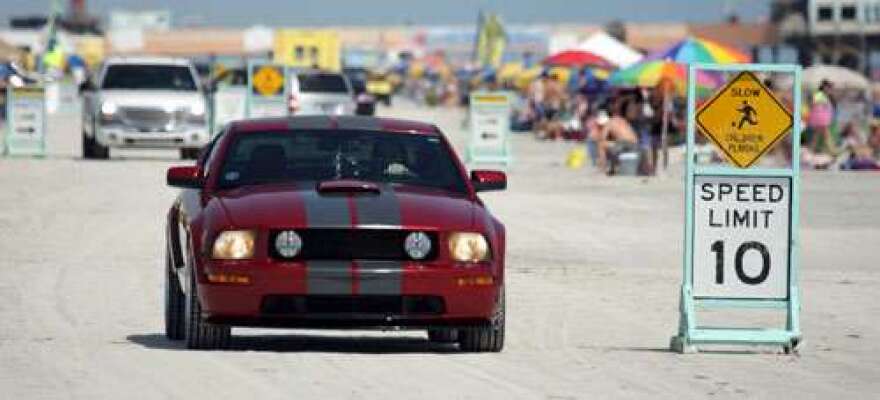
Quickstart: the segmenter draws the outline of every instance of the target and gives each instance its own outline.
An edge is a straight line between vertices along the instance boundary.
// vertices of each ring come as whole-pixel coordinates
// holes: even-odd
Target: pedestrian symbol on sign
[[[737,125],[737,129],[742,129],[744,123],[748,122],[749,124],[753,126],[758,124],[757,119],[757,111],[745,100],[742,101],[742,106],[736,110],[742,115]]]

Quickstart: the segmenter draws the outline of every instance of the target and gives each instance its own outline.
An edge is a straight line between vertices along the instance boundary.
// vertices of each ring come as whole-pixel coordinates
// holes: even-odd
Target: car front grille
[[[296,231],[302,239],[303,247],[299,254],[292,259],[299,260],[411,260],[404,249],[404,242],[407,235],[413,231],[390,229],[305,229]],[[436,232],[425,232],[431,240],[432,248],[428,255],[420,261],[429,261],[436,258],[438,243]],[[269,243],[269,254],[275,259],[286,259],[275,251],[274,242],[280,230],[271,232]]]
[[[269,315],[327,314],[400,315],[411,315],[415,314],[428,315],[439,315],[445,313],[445,303],[442,297],[436,296],[422,296],[360,295],[268,295],[263,297],[261,307],[261,313]]]
[[[141,131],[149,132],[154,131],[164,131],[173,130],[183,120],[183,116],[181,112],[169,112],[160,108],[138,107],[121,107],[120,114],[122,122],[126,125]]]

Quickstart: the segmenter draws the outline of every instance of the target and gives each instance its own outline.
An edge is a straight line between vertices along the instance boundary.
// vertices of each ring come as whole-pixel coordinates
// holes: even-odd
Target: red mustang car
[[[442,133],[433,125],[377,117],[303,117],[233,122],[207,146],[195,166],[173,167],[166,172],[168,185],[183,188],[167,215],[165,308],[166,336],[173,340],[184,340],[189,348],[223,348],[231,341],[231,326],[334,328],[382,328],[427,329],[430,341],[457,343],[463,351],[501,351],[504,338],[504,277],[505,227],[489,213],[476,192],[506,189],[506,174],[495,171],[473,171],[469,176]]]

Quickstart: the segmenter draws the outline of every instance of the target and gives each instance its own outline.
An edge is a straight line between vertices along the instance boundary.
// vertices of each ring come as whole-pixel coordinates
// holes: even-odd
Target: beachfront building
[[[780,40],[798,49],[800,62],[805,65],[821,63],[840,65],[864,72],[876,78],[880,78],[880,0],[776,0],[772,2],[771,18],[778,28],[778,35]]]

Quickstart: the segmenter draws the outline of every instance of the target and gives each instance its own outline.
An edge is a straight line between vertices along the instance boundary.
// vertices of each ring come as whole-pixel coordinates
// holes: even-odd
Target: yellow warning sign
[[[753,73],[746,71],[739,74],[730,81],[699,109],[696,115],[696,122],[702,132],[713,141],[732,163],[741,168],[748,168],[777,143],[791,129],[793,122],[792,114]]]
[[[281,67],[275,66],[262,66],[252,75],[252,86],[255,93],[266,97],[283,95],[284,77]]]

